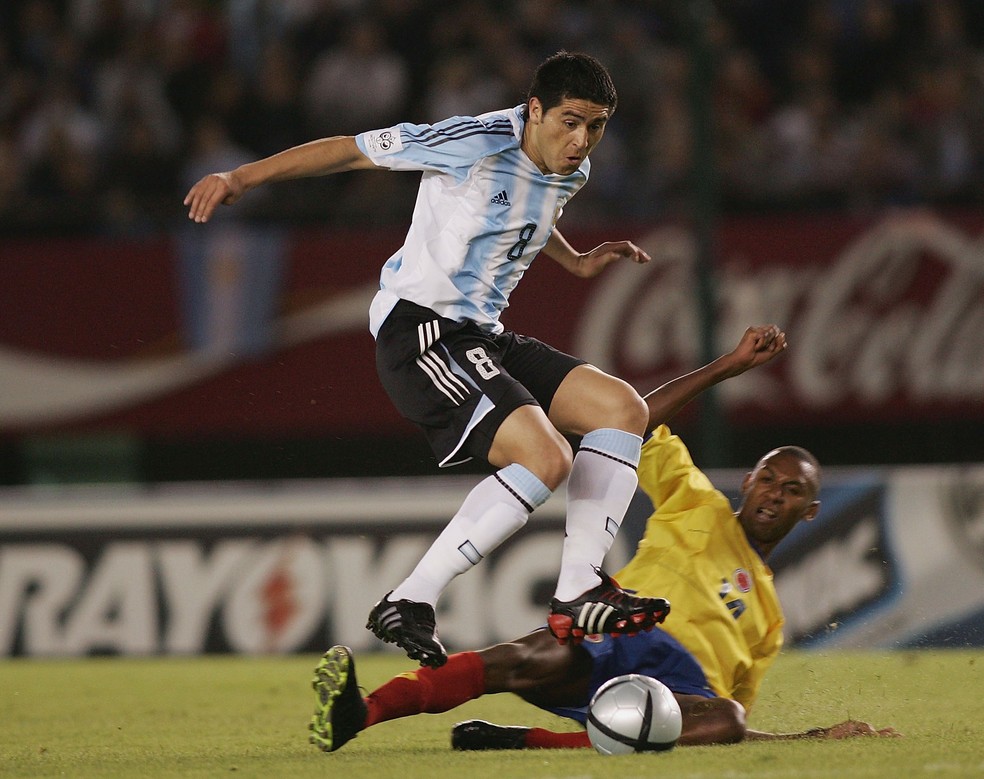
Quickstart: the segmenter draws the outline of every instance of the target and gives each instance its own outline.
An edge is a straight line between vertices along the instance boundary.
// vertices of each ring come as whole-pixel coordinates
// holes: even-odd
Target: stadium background
[[[615,268],[590,283],[574,280],[548,262],[534,264],[506,315],[508,325],[587,357],[646,390],[730,346],[748,324],[776,320],[789,334],[790,352],[766,370],[736,380],[689,407],[676,424],[699,462],[732,487],[740,470],[775,444],[794,442],[814,450],[832,476],[822,519],[779,559],[804,610],[824,591],[832,596],[799,622],[799,641],[894,645],[984,643],[984,474],[984,259],[980,247],[984,141],[984,9],[975,2],[902,0],[756,1],[682,4],[669,2],[195,2],[28,0],[0,8],[0,408],[0,650],[32,654],[313,649],[329,640],[369,641],[337,607],[338,569],[369,599],[382,579],[395,580],[463,495],[463,481],[441,478],[419,435],[396,416],[375,379],[365,312],[382,262],[398,246],[412,207],[415,176],[369,172],[282,184],[255,193],[206,228],[187,224],[180,198],[198,176],[316,137],[520,103],[533,67],[557,48],[589,50],[612,67],[621,104],[595,157],[592,181],[568,208],[561,225],[578,246],[625,236],[654,254],[652,266]],[[503,571],[530,570],[524,600],[540,598],[559,526],[547,511],[540,529],[504,552]],[[182,571],[196,571],[217,589],[199,602],[190,634],[167,596]],[[486,633],[449,615],[449,632],[462,646],[510,636],[527,625],[503,624]],[[486,582],[477,577],[446,606],[465,615]],[[419,500],[385,501],[392,480]],[[290,510],[297,490],[314,499]]]

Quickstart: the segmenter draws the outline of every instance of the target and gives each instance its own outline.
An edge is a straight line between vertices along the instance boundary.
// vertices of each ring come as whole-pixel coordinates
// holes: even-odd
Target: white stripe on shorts
[[[436,319],[418,325],[418,338],[420,350],[420,356],[416,361],[417,365],[428,375],[435,386],[457,406],[469,395],[468,389],[465,385],[450,369],[447,365],[430,350],[431,346],[439,340],[440,334],[439,323]]]
[[[438,320],[418,324],[419,353],[422,355],[438,340],[440,335]]]
[[[468,396],[468,389],[460,379],[452,373],[449,367],[432,352],[428,352],[417,358],[416,363],[431,379],[432,383],[457,406]]]

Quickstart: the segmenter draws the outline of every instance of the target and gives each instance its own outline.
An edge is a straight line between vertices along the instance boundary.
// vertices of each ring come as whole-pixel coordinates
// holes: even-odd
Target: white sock
[[[637,472],[642,440],[639,436],[616,429],[604,428],[585,434],[575,458],[568,482],[568,500],[565,541],[555,597],[563,602],[573,600],[600,582],[593,566],[600,566],[611,546],[638,484]]]
[[[428,550],[412,572],[392,593],[390,600],[404,599],[436,605],[440,595],[455,577],[473,567],[525,524],[531,512],[549,498],[551,491],[531,472],[522,465],[512,464],[485,479],[473,488],[456,514]]]

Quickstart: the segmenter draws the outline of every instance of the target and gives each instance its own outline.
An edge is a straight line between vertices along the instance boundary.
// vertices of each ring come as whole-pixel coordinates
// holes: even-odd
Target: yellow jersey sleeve
[[[782,616],[770,569],[747,539],[728,500],[694,464],[683,442],[663,425],[644,444],[639,469],[639,486],[651,499],[655,508],[634,558],[615,576],[620,585],[644,595],[668,598],[672,610],[662,628],[679,640],[700,663],[712,689],[720,696],[732,698],[751,708],[765,672],[782,646]]]

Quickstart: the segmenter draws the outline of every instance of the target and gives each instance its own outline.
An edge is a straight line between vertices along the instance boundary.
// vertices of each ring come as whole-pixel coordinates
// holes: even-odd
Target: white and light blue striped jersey
[[[370,329],[374,336],[399,298],[431,309],[450,320],[474,322],[487,332],[502,332],[499,319],[511,293],[552,232],[566,202],[587,182],[590,166],[588,159],[571,175],[543,174],[521,149],[523,105],[474,117],[453,117],[432,125],[404,123],[355,136],[359,148],[376,165],[394,170],[423,171],[411,224],[403,246],[385,263],[381,273],[380,288],[370,308]]]

